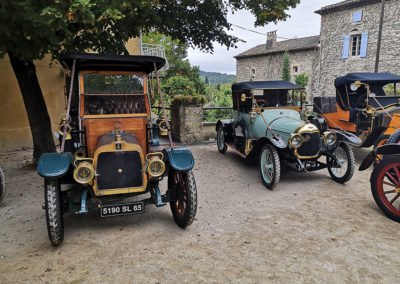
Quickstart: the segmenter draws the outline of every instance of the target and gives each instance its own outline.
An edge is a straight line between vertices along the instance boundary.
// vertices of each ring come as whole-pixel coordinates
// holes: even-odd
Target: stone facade
[[[312,78],[311,86],[313,94],[318,96],[323,94],[331,96],[335,96],[334,78],[353,72],[374,72],[381,7],[381,0],[348,0],[329,6],[325,7],[315,13],[322,15],[321,22],[321,45],[320,64],[317,64],[315,74]],[[399,56],[400,46],[400,0],[387,0],[385,3],[385,9],[379,66],[378,72],[388,72],[396,74],[400,74],[400,60]],[[346,36],[362,35],[365,34],[367,38],[366,51],[365,57],[357,55],[353,57],[351,53],[352,43],[350,39],[348,47],[344,44]],[[343,58],[343,48],[349,48],[348,58]],[[353,14],[358,13],[360,21],[353,22]]]
[[[319,36],[310,37],[276,42],[276,32],[269,32],[266,45],[259,45],[236,56],[237,62],[237,81],[245,81],[278,80],[282,80],[282,71],[283,53],[288,50],[290,57],[291,82],[295,82],[295,75],[299,75],[304,73],[311,76],[318,62],[318,48]]]

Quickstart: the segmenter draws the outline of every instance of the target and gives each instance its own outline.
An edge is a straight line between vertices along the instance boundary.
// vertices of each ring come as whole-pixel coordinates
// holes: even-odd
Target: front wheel
[[[45,179],[45,203],[46,219],[48,234],[50,240],[53,246],[57,246],[61,244],[63,240],[64,236],[64,229],[62,212],[61,201],[61,194],[60,185],[58,180],[49,180]]]
[[[4,173],[1,167],[0,168],[0,203],[3,200],[6,192],[6,182]]]
[[[170,192],[171,201],[170,199],[170,206],[174,219],[175,223],[181,228],[185,228],[190,225],[193,221],[195,217],[197,209],[197,190],[194,176],[192,171],[185,172],[181,172],[171,169],[169,173],[168,180],[168,189]]]
[[[371,181],[371,191],[373,196],[376,203],[383,212],[391,219],[400,223],[400,159],[398,155],[393,156],[385,156],[383,159],[373,170],[370,181]]]
[[[333,180],[339,183],[344,183],[350,180],[354,173],[355,164],[355,160],[353,152],[349,145],[345,143],[340,143],[332,154],[335,156],[340,166],[341,167],[329,167],[328,165],[328,170],[330,175]],[[330,159],[328,156],[326,160]],[[329,161],[326,162],[329,164]]]
[[[226,153],[227,149],[227,147],[225,143],[225,137],[224,130],[222,125],[220,125],[217,129],[217,145],[219,152],[223,154]]]
[[[280,161],[279,156],[275,148],[271,145],[265,145],[261,150],[259,162],[260,172],[262,182],[268,189],[273,190],[277,185],[280,179]]]

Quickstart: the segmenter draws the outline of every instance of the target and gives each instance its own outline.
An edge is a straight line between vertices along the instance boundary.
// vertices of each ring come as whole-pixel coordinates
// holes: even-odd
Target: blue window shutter
[[[347,59],[349,56],[349,48],[350,36],[348,35],[346,36],[344,36],[343,49],[342,55],[342,59]]]
[[[368,37],[368,33],[364,33],[363,35],[362,33],[361,39],[360,56],[360,57],[364,58],[367,57],[367,53]]]
[[[357,11],[353,13],[353,17],[352,21],[353,23],[356,22],[361,22],[362,20],[362,12],[363,14],[362,10],[358,11]]]

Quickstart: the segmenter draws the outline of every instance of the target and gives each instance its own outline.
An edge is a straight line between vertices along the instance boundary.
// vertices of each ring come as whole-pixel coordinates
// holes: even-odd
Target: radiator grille
[[[100,153],[98,157],[96,173],[97,175],[97,183],[99,191],[100,190],[121,188],[138,187],[143,186],[143,180],[142,165],[139,151],[117,151],[115,152],[108,152]]]
[[[308,157],[312,157],[318,155],[320,151],[321,146],[321,142],[320,138],[319,133],[306,133],[302,134],[303,137],[305,142],[303,144],[300,148],[298,148],[297,152],[299,156]]]

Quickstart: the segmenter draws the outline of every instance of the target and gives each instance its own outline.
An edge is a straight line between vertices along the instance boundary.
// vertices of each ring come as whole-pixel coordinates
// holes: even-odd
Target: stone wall
[[[267,55],[262,55],[237,59],[237,66],[236,71],[237,81],[247,81],[254,80],[252,81],[271,80],[282,80],[282,67],[283,53],[274,53]],[[309,81],[311,81],[311,77],[316,64],[318,63],[318,49],[310,49],[312,50],[296,51],[289,52],[290,56],[291,81],[295,83],[295,76],[304,73],[310,76]],[[295,66],[299,67],[296,73],[293,72],[293,67]],[[251,69],[255,69],[255,74],[252,78]],[[310,89],[308,86],[305,92],[310,93]]]
[[[201,143],[215,140],[216,133],[215,128],[216,123],[203,122],[203,109],[201,105],[188,105],[184,106],[180,105],[171,105],[171,132],[173,140],[174,141],[182,143],[189,144]]]
[[[380,14],[381,4],[377,3],[354,9],[336,12],[321,16],[321,62],[317,66],[311,85],[313,93],[319,95],[323,94],[332,96],[335,95],[334,79],[352,72],[374,72]],[[388,72],[400,75],[400,60],[399,56],[400,46],[400,0],[387,0],[385,6],[385,11],[379,67],[379,72]],[[367,55],[365,58],[353,57],[350,54],[348,59],[342,59],[343,42],[346,35],[362,34],[368,33]],[[363,10],[362,21],[357,23],[352,23],[352,18],[353,12]]]

